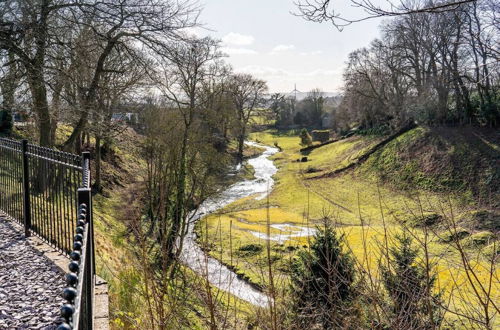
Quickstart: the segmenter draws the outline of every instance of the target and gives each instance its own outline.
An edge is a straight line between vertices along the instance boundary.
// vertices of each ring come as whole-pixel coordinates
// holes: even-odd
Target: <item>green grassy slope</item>
[[[361,172],[367,174],[374,174],[384,181],[399,189],[409,191],[417,189],[438,192],[453,192],[483,203],[493,203],[499,205],[498,195],[500,191],[500,131],[485,129],[459,128],[430,128],[418,127],[403,135],[391,142],[381,150],[372,155],[362,167]]]

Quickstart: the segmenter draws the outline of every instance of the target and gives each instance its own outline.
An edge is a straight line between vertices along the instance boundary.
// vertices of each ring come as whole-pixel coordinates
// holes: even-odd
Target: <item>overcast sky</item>
[[[298,91],[305,92],[318,87],[325,92],[337,92],[342,85],[342,72],[348,55],[352,50],[368,45],[372,39],[378,37],[379,20],[370,20],[352,25],[339,32],[331,25],[308,22],[289,13],[296,10],[292,0],[202,0],[204,8],[200,20],[208,30],[201,34],[209,34],[223,41],[223,50],[231,56],[226,60],[239,72],[247,72],[267,81],[271,92],[291,92],[296,82]],[[337,6],[344,14],[360,13],[358,9],[350,8],[348,0],[336,0]]]

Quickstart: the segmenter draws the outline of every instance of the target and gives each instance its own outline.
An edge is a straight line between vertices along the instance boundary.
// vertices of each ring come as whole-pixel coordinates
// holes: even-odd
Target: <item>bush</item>
[[[456,230],[447,232],[440,238],[440,242],[444,243],[448,243],[458,239],[459,240],[460,240],[470,235],[470,232],[466,229],[457,226]]]
[[[500,212],[492,210],[480,210],[478,211],[472,212],[472,214],[466,216],[463,220],[467,225],[469,227],[473,228],[477,230],[484,230],[496,232],[496,231],[500,231]]]
[[[254,244],[250,243],[252,244],[248,244],[241,246],[238,250],[238,254],[242,256],[249,256],[256,255],[262,252],[263,248],[264,247],[260,244]]]
[[[293,322],[301,327],[311,327],[320,326],[325,329],[342,328],[354,311],[353,303],[356,298],[355,277],[355,269],[351,253],[343,248],[342,243],[343,236],[339,236],[329,221],[325,220],[324,226],[319,227],[309,249],[300,250],[291,266],[291,288],[294,314],[297,319]]]
[[[382,136],[390,134],[391,130],[389,126],[385,124],[382,125],[364,129],[361,129],[356,132],[356,134],[364,136]]]
[[[320,171],[320,170],[314,167],[308,166],[306,170],[305,169],[305,173],[315,173]]]
[[[438,214],[433,213],[425,215],[416,217],[408,221],[409,225],[416,227],[428,227],[433,226],[441,222],[443,218]]]
[[[310,135],[306,129],[305,128],[301,130],[300,135],[301,142],[299,143],[303,146],[308,146],[312,145],[312,139]]]
[[[10,135],[13,127],[12,116],[10,112],[5,110],[1,110],[3,111],[0,111],[0,134],[9,135]]]

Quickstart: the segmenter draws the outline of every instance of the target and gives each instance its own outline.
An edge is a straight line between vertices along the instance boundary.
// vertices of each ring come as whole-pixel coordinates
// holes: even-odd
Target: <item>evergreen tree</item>
[[[301,141],[300,144],[303,146],[308,146],[312,145],[312,139],[309,133],[308,133],[307,129],[303,128],[300,133],[300,137]]]
[[[294,323],[301,328],[311,327],[311,325],[320,326],[325,329],[340,328],[344,327],[352,312],[352,303],[355,298],[355,290],[354,283],[355,277],[353,259],[350,253],[343,251],[342,244],[342,236],[339,237],[330,222],[326,220],[324,226],[318,228],[309,249],[299,251],[298,255],[292,265],[291,280],[291,288],[293,300]]]
[[[383,281],[391,302],[392,316],[389,322],[391,328],[400,329],[437,329],[442,319],[438,302],[439,300],[439,294],[432,293],[436,278],[435,273],[427,276],[425,266],[417,261],[419,249],[412,246],[412,239],[406,233],[396,236],[397,243],[390,250],[390,255],[389,266],[381,265]]]

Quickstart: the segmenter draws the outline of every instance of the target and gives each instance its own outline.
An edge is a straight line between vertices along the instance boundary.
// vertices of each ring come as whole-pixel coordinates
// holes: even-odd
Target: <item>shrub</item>
[[[251,244],[247,244],[242,246],[238,249],[238,254],[243,256],[247,256],[256,255],[262,252],[263,248],[264,247],[260,244],[256,244],[252,243]]]
[[[456,230],[446,232],[440,239],[440,242],[444,243],[448,243],[458,239],[459,240],[460,240],[470,235],[470,232],[466,229],[457,226]]]
[[[390,323],[388,328],[403,329],[423,329],[438,328],[442,320],[442,314],[439,305],[439,294],[432,294],[436,279],[436,274],[427,274],[425,265],[417,261],[419,249],[412,247],[412,238],[405,233],[404,234],[396,236],[397,244],[389,249],[390,255],[388,265],[380,264],[381,272],[384,285],[389,295],[392,311],[388,321]]]
[[[308,146],[312,145],[312,140],[310,135],[306,129],[305,128],[301,130],[300,135],[301,142],[299,143],[303,146]]]
[[[320,171],[320,170],[314,167],[308,166],[306,170],[305,169],[305,173],[315,173]]]
[[[329,221],[325,221],[324,226],[318,228],[309,249],[300,250],[291,267],[291,288],[294,314],[297,319],[294,323],[301,327],[314,327],[320,325],[325,329],[342,328],[353,313],[353,302],[356,296],[354,283],[355,277],[353,258],[350,252],[344,250],[341,242],[343,237],[338,235]]]
[[[433,226],[441,222],[443,218],[439,214],[431,213],[432,214],[428,214],[421,216],[415,217],[408,221],[409,225],[416,227],[428,227]]]
[[[0,134],[10,135],[11,132],[13,127],[12,116],[10,112],[11,111],[3,110],[1,111],[0,112]]]

